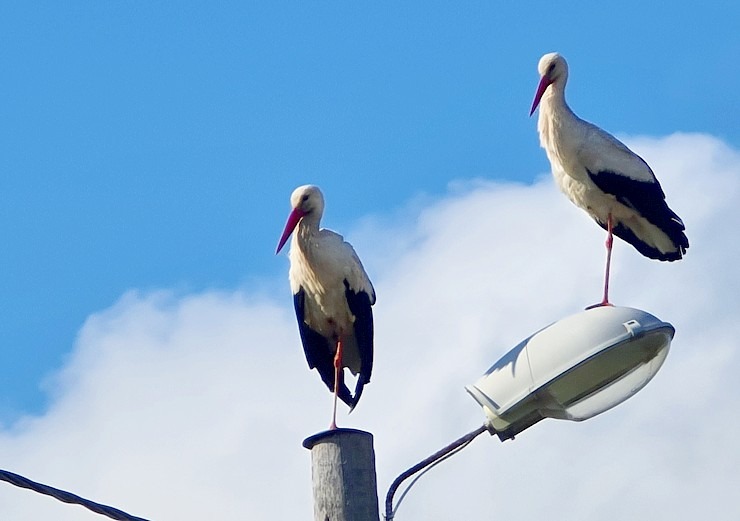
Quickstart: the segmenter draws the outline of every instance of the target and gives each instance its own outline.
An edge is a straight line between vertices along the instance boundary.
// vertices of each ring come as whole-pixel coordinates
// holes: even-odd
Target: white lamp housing
[[[675,330],[671,324],[661,321],[647,312],[627,307],[602,306],[585,310],[554,323],[529,337],[512,349],[490,368],[482,378],[465,388],[483,408],[488,418],[488,429],[502,440],[511,439],[517,434],[546,417],[579,421],[595,416],[617,405],[635,394],[653,378],[666,358]]]

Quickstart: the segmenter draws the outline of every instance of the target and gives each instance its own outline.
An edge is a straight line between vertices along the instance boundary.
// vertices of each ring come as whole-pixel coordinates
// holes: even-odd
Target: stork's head
[[[316,185],[304,185],[295,189],[290,197],[292,210],[289,216],[276,250],[276,255],[280,251],[295,228],[302,219],[307,216],[311,216],[318,221],[323,213],[324,205],[324,199],[321,191]]]
[[[564,85],[568,75],[568,66],[566,61],[562,56],[554,52],[543,55],[538,64],[538,71],[541,77],[530,112],[530,117],[539,104],[542,97],[549,86],[554,83],[558,83]]]

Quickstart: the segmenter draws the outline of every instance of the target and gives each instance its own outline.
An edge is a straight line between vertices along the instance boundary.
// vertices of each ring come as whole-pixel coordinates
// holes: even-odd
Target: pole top
[[[331,440],[332,438],[345,437],[352,437],[357,436],[362,437],[369,436],[371,441],[373,436],[371,433],[357,429],[343,428],[337,428],[320,432],[311,436],[310,436],[303,441],[303,446],[310,451],[315,445]]]

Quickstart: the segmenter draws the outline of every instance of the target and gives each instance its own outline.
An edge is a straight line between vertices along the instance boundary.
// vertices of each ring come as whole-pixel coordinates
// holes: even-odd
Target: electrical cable
[[[144,518],[133,516],[113,507],[99,504],[71,493],[42,484],[8,471],[0,470],[0,479],[18,487],[30,489],[38,493],[48,495],[62,502],[80,505],[94,512],[108,517],[117,521],[149,521]]]

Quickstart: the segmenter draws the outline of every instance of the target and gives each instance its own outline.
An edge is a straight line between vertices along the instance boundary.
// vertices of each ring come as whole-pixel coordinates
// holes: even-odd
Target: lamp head
[[[597,415],[617,405],[634,395],[652,379],[664,362],[675,331],[674,327],[641,310],[623,307],[603,306],[584,311],[556,322],[527,338],[501,358],[477,382],[465,388],[483,408],[488,420],[489,430],[503,440],[509,439],[546,417],[576,421],[581,421]]]

